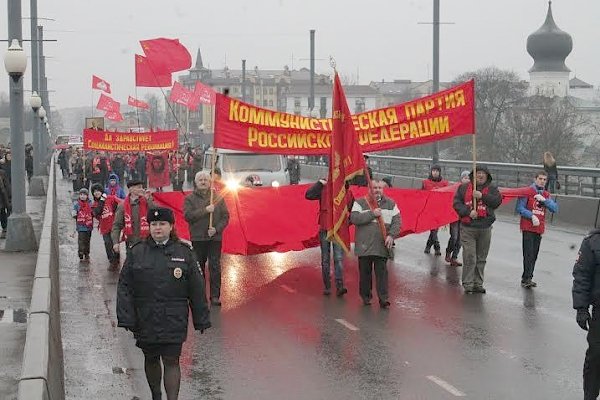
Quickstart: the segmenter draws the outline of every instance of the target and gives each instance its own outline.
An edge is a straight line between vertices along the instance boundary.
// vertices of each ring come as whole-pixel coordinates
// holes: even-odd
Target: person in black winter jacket
[[[147,217],[150,227],[150,237],[133,245],[120,275],[117,294],[117,312],[118,326],[133,332],[138,347],[142,349],[145,359],[145,371],[153,400],[161,399],[161,382],[162,378],[161,359],[164,366],[164,385],[168,400],[177,399],[181,376],[179,362],[183,342],[187,339],[188,315],[191,309],[194,328],[202,333],[211,326],[205,291],[205,283],[192,249],[178,239],[173,229],[174,217],[172,210],[165,208],[149,208]]]
[[[584,400],[596,399],[600,392],[600,309],[596,307],[600,304],[600,260],[597,256],[600,252],[600,229],[596,229],[583,239],[573,270],[573,285],[572,289],[573,307],[576,311],[576,321],[580,327],[588,332],[587,336],[588,346],[585,357],[583,372],[583,380]],[[592,305],[592,316],[589,310]]]
[[[491,227],[495,220],[494,210],[501,205],[502,198],[496,186],[492,184],[492,176],[486,166],[478,165],[475,172],[471,172],[469,182],[461,184],[455,193],[453,205],[460,219],[461,224],[460,231],[460,237],[463,250],[463,264],[462,283],[465,293],[485,293],[486,291],[483,286],[484,272],[486,261],[490,246],[492,231]],[[476,202],[474,207],[474,198]]]

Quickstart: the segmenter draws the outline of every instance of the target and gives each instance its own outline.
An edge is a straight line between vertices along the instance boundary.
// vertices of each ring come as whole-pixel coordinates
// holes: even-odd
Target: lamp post
[[[8,37],[11,42],[4,59],[5,68],[10,77],[10,125],[12,164],[11,171],[12,212],[8,219],[7,232],[5,251],[29,251],[36,250],[37,246],[31,218],[26,212],[25,173],[25,153],[23,123],[23,83],[22,78],[27,66],[27,58],[20,44],[22,40],[22,27],[21,0],[8,0]]]
[[[41,146],[42,141],[40,131],[40,124],[37,117],[37,114],[40,109],[42,104],[42,99],[35,90],[30,99],[30,103],[33,113],[32,131],[33,139],[33,170],[34,174],[29,183],[29,189],[28,196],[45,196],[45,191],[44,182],[41,176],[41,169],[43,166],[42,162],[43,152]]]

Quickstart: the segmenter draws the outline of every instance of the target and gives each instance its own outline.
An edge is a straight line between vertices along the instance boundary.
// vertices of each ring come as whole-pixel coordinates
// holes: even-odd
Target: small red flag
[[[187,49],[176,39],[157,38],[157,39],[139,41],[146,56],[153,64],[161,67],[170,72],[175,72],[189,69],[192,64],[192,60],[191,55]]]
[[[111,94],[111,89],[110,84],[106,81],[94,75],[92,77],[92,88],[95,89],[101,90],[107,93],[107,94]]]
[[[169,100],[178,104],[183,105],[191,109],[195,109],[198,104],[195,99],[194,92],[186,88],[177,81],[173,85],[170,95]]]
[[[109,120],[118,122],[123,120],[124,119],[122,115],[119,111],[109,111],[105,113],[105,118],[109,119]]]
[[[103,94],[102,93],[97,104],[97,109],[109,112],[119,112],[120,110],[120,103],[114,100],[110,97]]]
[[[128,105],[139,108],[144,109],[149,109],[149,104],[145,102],[134,98],[130,96],[128,98]]]
[[[135,64],[136,86],[141,87],[167,87],[171,86],[171,73],[159,65],[155,65],[145,57],[137,54],[135,56]]]
[[[216,93],[214,89],[210,87],[205,85],[201,82],[197,81],[195,85],[194,94],[196,98],[198,103],[205,104],[216,104]]]

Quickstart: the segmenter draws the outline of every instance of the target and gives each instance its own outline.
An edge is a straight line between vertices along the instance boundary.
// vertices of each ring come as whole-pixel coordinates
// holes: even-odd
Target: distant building
[[[432,94],[433,92],[433,81],[429,80],[424,82],[414,82],[410,80],[405,80],[399,79],[391,81],[371,82],[370,86],[378,92],[378,99],[376,104],[376,108],[381,108],[405,102]],[[439,86],[440,90],[444,90],[450,87],[452,83],[446,82],[440,82]]]

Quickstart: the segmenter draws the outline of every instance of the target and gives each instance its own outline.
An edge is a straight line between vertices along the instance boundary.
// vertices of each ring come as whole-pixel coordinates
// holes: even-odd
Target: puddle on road
[[[0,311],[0,323],[27,323],[27,318],[28,314],[27,310],[23,309],[4,309]]]

